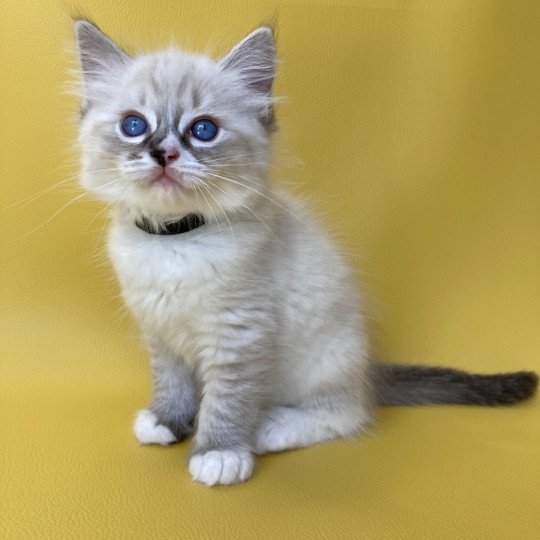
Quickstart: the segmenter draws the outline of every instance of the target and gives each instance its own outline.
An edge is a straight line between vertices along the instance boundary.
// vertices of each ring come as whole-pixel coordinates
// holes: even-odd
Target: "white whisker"
[[[50,186],[38,192],[31,196],[27,199],[23,199],[12,204],[2,209],[2,211],[6,211],[16,207],[23,208],[29,204],[51,192],[56,190],[65,184],[73,180],[78,179],[80,175],[78,174],[67,178]],[[89,171],[96,174],[104,172],[108,172],[120,170],[116,168],[112,168],[110,169],[105,169],[94,171]]]
[[[215,188],[223,192],[227,196],[229,197],[239,205],[249,211],[268,231],[279,243],[285,246],[281,239],[277,236],[269,225],[248,206],[247,204],[243,203],[233,196],[225,191],[225,190],[216,184],[215,184],[209,180],[206,181]]]
[[[219,202],[214,196],[203,181],[203,186],[206,190],[222,211],[228,223],[233,239],[236,245],[236,238],[229,218],[226,212],[222,206]]]
[[[46,225],[52,221],[56,217],[66,209],[73,204],[78,201],[89,196],[86,192],[70,200],[66,203],[44,222],[27,232],[23,235],[17,238],[17,240],[23,239],[32,234]]]
[[[212,163],[218,163],[223,161],[228,162],[240,157],[248,157],[246,156],[254,157],[258,155],[265,155],[267,152],[251,152],[247,153],[232,155],[221,156],[217,158],[206,159],[203,164]]]
[[[204,185],[200,185],[202,186],[198,186],[201,188],[201,194],[203,197],[210,211],[211,211],[218,226],[220,233],[222,232],[221,227],[214,210],[208,200],[204,194],[204,191],[203,193],[202,188],[204,188]]]
[[[305,223],[286,207],[277,201],[273,198],[259,191],[254,188],[236,180],[222,176],[212,172],[206,171],[206,174],[208,174],[240,186],[250,190],[274,204],[285,211],[301,223],[305,225]]]
[[[18,240],[23,239],[37,231],[49,223],[74,203],[79,201],[84,198],[89,196],[92,190],[87,190],[87,191],[71,199],[56,211],[45,221],[39,225],[35,227],[21,236],[16,239]],[[98,187],[105,187],[119,181],[120,177]]]

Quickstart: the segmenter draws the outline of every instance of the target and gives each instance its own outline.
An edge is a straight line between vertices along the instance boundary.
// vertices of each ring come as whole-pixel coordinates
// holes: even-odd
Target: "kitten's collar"
[[[156,228],[148,219],[144,217],[134,222],[136,226],[143,231],[149,234],[158,235],[175,235],[185,233],[193,230],[205,224],[206,222],[204,217],[199,214],[188,214],[181,219],[177,221],[165,223]]]

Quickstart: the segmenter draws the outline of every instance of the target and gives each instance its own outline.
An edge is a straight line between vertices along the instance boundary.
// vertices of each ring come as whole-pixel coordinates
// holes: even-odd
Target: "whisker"
[[[120,178],[116,178],[109,182],[107,182],[104,184],[102,184],[94,188],[87,188],[87,191],[91,193],[98,190],[113,184],[122,180],[121,176]]]
[[[77,177],[72,177],[66,179],[51,186],[35,194],[29,198],[20,200],[2,209],[2,211],[6,211],[16,207],[23,208],[37,199],[41,197],[65,184]]]
[[[281,239],[277,236],[269,225],[259,216],[246,204],[241,202],[235,197],[228,193],[222,188],[216,184],[208,180],[206,181],[215,188],[221,191],[242,207],[249,211],[270,233],[275,239],[285,247],[285,245]]]
[[[265,155],[265,152],[249,152],[251,153],[247,153],[232,155],[222,156],[215,158],[211,158],[204,161],[204,163],[216,163],[222,161],[229,161],[235,159],[239,157],[255,156],[260,155]]]
[[[194,185],[197,205],[199,205],[200,204],[199,195],[198,187],[195,183]]]
[[[102,216],[105,211],[109,210],[114,203],[110,203],[112,204],[105,205],[99,212],[97,212],[87,225],[86,230],[88,230],[99,217]]]
[[[285,211],[290,215],[301,223],[307,225],[289,209],[271,197],[241,182],[207,171],[206,174],[210,175],[241,186],[252,191]]]
[[[70,206],[76,202],[86,197],[88,197],[92,190],[88,190],[73,198],[63,205],[56,211],[45,221],[24,234],[25,235],[20,236],[17,240],[23,239],[37,231],[49,223],[59,215]],[[105,187],[121,180],[121,178],[117,178],[98,187]]]
[[[31,196],[27,199],[23,199],[12,204],[2,209],[2,211],[6,211],[16,207],[23,208],[41,197],[42,197],[49,193],[54,191],[59,188],[63,185],[73,180],[77,179],[81,175],[77,174],[78,175],[71,176],[44,189]],[[112,168],[110,169],[105,169],[94,171],[88,171],[93,174],[98,174],[104,172],[108,172],[120,170],[117,168]]]
[[[59,209],[55,212],[44,222],[27,232],[23,235],[16,239],[19,240],[23,239],[37,231],[52,221],[56,217],[71,205],[85,197],[88,197],[89,193],[85,192],[80,195],[70,200],[66,203]]]
[[[247,165],[266,165],[267,163],[263,161],[261,162],[238,162],[227,164],[220,164],[220,167],[233,167]]]
[[[203,181],[203,186],[206,190],[222,211],[228,223],[233,239],[236,245],[236,238],[229,218],[226,212],[222,206],[219,202],[214,196]]]
[[[215,212],[203,192],[202,189],[205,186],[203,185],[199,186],[201,189],[201,194],[203,197],[209,209],[212,213],[217,224],[220,232],[221,234],[222,230],[219,221],[216,216]]]

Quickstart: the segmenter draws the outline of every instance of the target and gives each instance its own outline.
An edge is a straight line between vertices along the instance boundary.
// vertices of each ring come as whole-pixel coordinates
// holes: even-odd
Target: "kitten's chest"
[[[205,241],[202,235],[185,234],[167,237],[138,235],[134,238],[122,236],[113,227],[109,244],[109,252],[119,279],[125,302],[146,329],[161,333],[173,331],[177,334],[183,329],[193,332],[193,327],[200,327],[214,310],[223,286],[223,275],[231,271],[234,255],[226,244],[216,245],[216,241]]]

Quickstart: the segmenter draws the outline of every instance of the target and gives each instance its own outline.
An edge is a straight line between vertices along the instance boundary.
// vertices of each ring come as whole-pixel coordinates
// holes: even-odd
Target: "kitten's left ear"
[[[220,62],[223,69],[236,71],[245,82],[246,86],[255,92],[262,94],[271,95],[276,68],[276,56],[274,38],[272,30],[267,27],[261,27],[250,34],[232,49]]]
[[[82,96],[81,115],[83,116],[92,103],[102,98],[101,83],[109,80],[132,59],[126,53],[89,21],[81,19],[75,21],[75,30],[82,80]]]
[[[80,19],[75,21],[75,30],[79,55],[81,69],[85,83],[87,83],[105,76],[109,73],[127,64],[130,59],[129,55],[118,46],[111,40],[98,28],[87,20]]]

